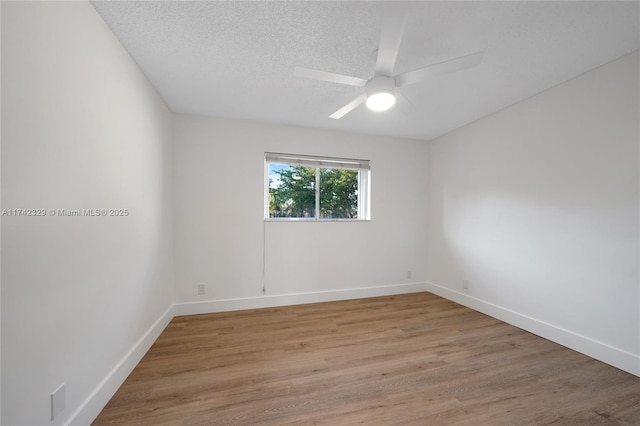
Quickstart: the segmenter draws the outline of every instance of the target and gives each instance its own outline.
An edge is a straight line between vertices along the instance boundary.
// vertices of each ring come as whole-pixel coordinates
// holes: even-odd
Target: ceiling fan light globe
[[[395,104],[396,100],[394,94],[388,91],[378,91],[368,96],[366,101],[366,105],[370,110],[379,112],[388,110]]]

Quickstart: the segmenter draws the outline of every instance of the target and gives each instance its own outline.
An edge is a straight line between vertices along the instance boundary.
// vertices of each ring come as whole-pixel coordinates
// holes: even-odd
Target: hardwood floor
[[[632,375],[497,320],[426,292],[403,295],[285,307],[178,317],[173,320],[98,417],[93,425],[252,425],[313,424],[338,425],[352,424],[479,425],[640,425],[640,378]]]

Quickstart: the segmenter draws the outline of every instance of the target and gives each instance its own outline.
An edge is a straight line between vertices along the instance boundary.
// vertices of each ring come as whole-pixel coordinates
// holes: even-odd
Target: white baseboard
[[[174,317],[172,305],[149,329],[136,343],[129,351],[114,367],[94,390],[71,416],[65,425],[81,425],[85,426],[91,424],[142,358],[169,323]]]
[[[586,355],[640,377],[640,356],[628,352],[593,339],[553,325],[471,296],[433,283],[427,283],[426,287],[427,291],[498,319]]]
[[[220,312],[292,305],[362,298],[419,292],[425,292],[427,283],[421,282],[419,283],[411,283],[381,286],[324,291],[309,293],[297,293],[291,294],[269,295],[254,297],[229,299],[213,300],[197,302],[176,303],[174,312],[175,316]]]

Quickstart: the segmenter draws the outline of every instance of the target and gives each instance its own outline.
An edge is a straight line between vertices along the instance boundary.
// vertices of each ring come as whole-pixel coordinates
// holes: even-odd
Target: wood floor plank
[[[432,294],[415,294],[190,316],[175,317],[95,421],[93,425],[303,425],[398,424],[417,425],[640,425],[640,378]]]

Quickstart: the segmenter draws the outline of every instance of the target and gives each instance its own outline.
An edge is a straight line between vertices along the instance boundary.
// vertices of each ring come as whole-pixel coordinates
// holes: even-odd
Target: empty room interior
[[[523,1],[421,2],[1,1],[1,279],[0,424],[8,426],[73,425],[353,424],[480,425],[640,425],[640,1],[553,2]]]

